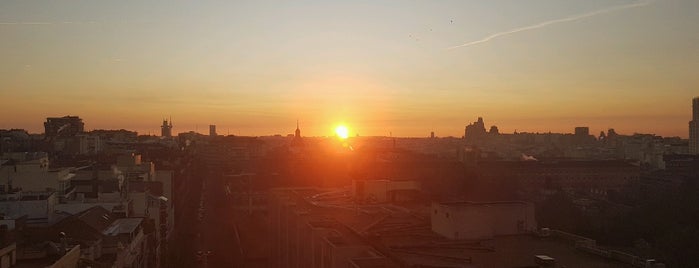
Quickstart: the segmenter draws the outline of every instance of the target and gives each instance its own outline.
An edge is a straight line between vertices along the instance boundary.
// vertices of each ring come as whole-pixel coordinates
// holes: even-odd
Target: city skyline
[[[34,131],[25,128],[9,127],[0,129],[21,129],[26,131],[31,134],[45,134],[45,126],[49,120],[53,120],[67,118],[77,118],[87,126],[83,128],[85,132],[96,130],[124,130],[137,132],[139,135],[158,136],[163,136],[163,126],[168,126],[166,137],[175,136],[180,133],[184,133],[193,132],[201,134],[211,133],[212,126],[215,132],[217,125],[195,125],[195,129],[182,129],[178,130],[172,123],[172,118],[162,118],[162,124],[155,128],[142,131],[135,129],[112,127],[98,128],[100,127],[90,127],[89,121],[85,124],[84,119],[78,115],[65,115],[63,116],[56,116],[46,117],[41,129]],[[681,135],[670,136],[651,132],[641,132],[637,131],[625,132],[613,127],[598,130],[584,125],[577,125],[569,129],[564,129],[560,131],[531,131],[524,129],[515,129],[509,132],[503,131],[498,132],[501,134],[532,133],[543,134],[547,133],[564,134],[575,134],[578,128],[583,128],[588,129],[590,135],[595,136],[601,132],[607,133],[610,129],[621,135],[642,134],[653,134],[668,137],[691,138],[691,124],[695,121],[690,121],[690,131],[683,136]],[[343,132],[345,137],[360,136],[358,129],[350,126],[345,122],[340,122],[330,126],[326,133],[319,135],[302,135],[308,137],[324,137],[337,136],[340,130]],[[457,135],[438,135],[434,131],[430,131],[425,135],[396,135],[391,131],[385,134],[371,135],[360,135],[366,137],[391,137],[415,138],[438,137],[463,138],[463,126],[461,132],[461,136]],[[237,136],[270,136],[277,135],[290,136],[299,135],[298,131],[302,128],[298,120],[296,120],[296,134],[292,131],[273,133],[253,134],[247,135],[231,132],[230,128],[221,129],[224,131],[216,135],[224,136],[232,135]],[[483,121],[484,127],[502,129],[502,127],[494,124],[488,124],[487,119]],[[692,115],[696,114],[696,104],[699,97],[692,98],[693,106]],[[315,126],[311,125],[307,128],[316,130],[326,125]],[[468,128],[469,124],[463,124]],[[482,116],[477,119],[483,120]]]
[[[461,136],[464,126],[480,116],[506,134],[516,131],[571,133],[576,126],[588,126],[592,135],[612,127],[620,133],[650,133],[688,138],[687,122],[691,120],[691,107],[686,100],[696,97],[699,80],[692,71],[699,68],[699,40],[694,32],[699,22],[699,3],[689,0],[559,2],[548,0],[526,2],[501,0],[486,3],[454,1],[436,2],[368,2],[312,1],[292,3],[133,2],[6,1],[0,4],[0,33],[5,41],[0,46],[0,93],[6,113],[0,114],[0,128],[21,128],[40,134],[45,117],[77,115],[85,120],[87,129],[131,129],[143,134],[158,134],[160,119],[172,115],[175,133],[197,130],[205,134],[208,125],[217,124],[220,134],[255,135],[292,134],[295,120],[300,119],[305,136],[330,136],[338,124],[347,124],[352,134],[426,137],[433,130],[437,136]]]

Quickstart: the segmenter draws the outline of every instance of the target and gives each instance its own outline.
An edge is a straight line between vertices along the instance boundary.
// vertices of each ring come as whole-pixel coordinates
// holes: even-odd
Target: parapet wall
[[[574,243],[576,249],[592,254],[623,263],[631,265],[635,267],[648,268],[663,268],[666,266],[661,263],[656,263],[655,260],[647,259],[631,254],[615,250],[606,249],[597,245],[595,240],[578,235],[558,230],[550,230],[551,235],[556,238],[559,239]]]

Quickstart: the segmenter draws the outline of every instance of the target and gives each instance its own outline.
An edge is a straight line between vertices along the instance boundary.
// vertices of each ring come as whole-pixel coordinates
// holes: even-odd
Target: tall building
[[[692,119],[689,123],[689,152],[692,154],[699,154],[699,97],[693,98],[693,103],[692,107],[693,111],[692,115]]]
[[[47,118],[44,124],[46,137],[54,137],[58,136],[67,137],[74,136],[77,134],[84,132],[84,124],[82,121],[82,119],[77,116],[65,116],[63,117],[51,117]]]
[[[477,121],[472,123],[465,127],[464,137],[466,141],[468,141],[472,142],[482,140],[480,139],[486,135],[486,131],[484,122],[482,117],[478,117]]]
[[[577,136],[589,136],[589,127],[575,127],[574,134]]]
[[[209,135],[213,137],[217,136],[216,127],[216,125],[209,125]]]
[[[173,127],[171,119],[170,118],[169,123],[167,119],[164,119],[161,128],[161,136],[169,138],[172,137],[172,127]]]

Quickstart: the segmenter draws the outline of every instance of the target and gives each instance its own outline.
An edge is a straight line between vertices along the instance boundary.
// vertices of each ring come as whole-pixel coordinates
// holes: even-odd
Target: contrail
[[[65,21],[61,22],[0,22],[0,25],[48,25],[67,24],[92,24],[97,23],[94,21]]]
[[[494,39],[504,36],[520,32],[532,30],[555,24],[574,21],[598,15],[615,11],[639,7],[645,6],[650,4],[654,1],[652,0],[630,4],[615,6],[608,8],[572,16],[564,18],[547,21],[524,27],[517,28],[510,30],[493,34],[482,39],[446,48],[448,50],[475,45],[488,42]]]
[[[55,23],[49,22],[0,22],[0,25],[52,25]]]

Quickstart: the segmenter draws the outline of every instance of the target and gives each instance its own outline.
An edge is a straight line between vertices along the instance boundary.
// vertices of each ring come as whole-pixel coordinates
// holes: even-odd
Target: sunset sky
[[[143,134],[158,133],[161,119],[172,116],[175,133],[196,130],[207,132],[209,123],[218,125],[218,134],[263,135],[292,133],[299,118],[304,136],[332,135],[337,124],[348,124],[352,135],[428,136],[431,130],[439,136],[462,136],[464,126],[482,116],[488,126],[496,124],[502,132],[572,132],[575,126],[589,126],[593,134],[611,127],[624,134],[638,132],[687,137],[692,97],[699,96],[699,0],[632,1],[628,0],[573,0],[337,1],[145,1],[1,0],[0,13],[0,128],[22,128],[41,134],[46,116],[79,115],[88,129],[131,129]]]

